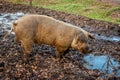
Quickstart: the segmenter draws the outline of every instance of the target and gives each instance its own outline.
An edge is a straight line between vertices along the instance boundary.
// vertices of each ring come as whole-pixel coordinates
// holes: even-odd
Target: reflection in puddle
[[[109,37],[104,36],[100,35],[94,34],[96,39],[99,39],[108,41],[119,42],[120,41],[120,37],[117,36]]]
[[[118,62],[113,58],[109,56],[105,55],[94,56],[93,54],[88,54],[90,55],[84,56],[84,58],[83,59],[87,62],[83,65],[89,69],[93,69],[91,70],[96,69],[97,69],[104,73],[107,72],[108,74],[112,74],[114,71],[116,76],[120,76],[120,68],[119,70],[120,66],[119,62]]]

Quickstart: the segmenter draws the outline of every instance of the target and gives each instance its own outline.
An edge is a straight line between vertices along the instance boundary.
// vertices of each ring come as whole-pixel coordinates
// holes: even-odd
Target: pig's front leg
[[[24,56],[24,60],[27,61],[29,57],[29,53],[33,50],[32,49],[33,42],[28,40],[25,40],[21,42],[21,43],[23,50]]]
[[[56,54],[57,60],[61,60],[64,56],[65,53],[66,55],[67,50],[68,52],[67,48],[61,47],[57,47],[56,50]]]

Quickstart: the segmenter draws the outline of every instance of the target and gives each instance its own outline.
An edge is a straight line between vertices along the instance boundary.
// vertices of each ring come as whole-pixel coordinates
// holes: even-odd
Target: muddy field
[[[0,80],[120,80],[120,26],[119,24],[115,24],[108,22],[101,21],[90,19],[86,17],[76,15],[72,14],[68,14],[63,12],[56,11],[40,8],[16,4],[9,3],[2,0],[0,0]],[[22,53],[23,53],[19,43],[14,42],[13,37],[14,39],[14,33],[13,33],[4,41],[2,40],[3,36],[7,33],[11,26],[11,22],[28,13],[30,14],[31,13],[47,15],[55,18],[72,24],[82,28],[90,32],[95,36],[96,40],[91,40],[90,38],[89,43],[92,48],[93,48],[93,52],[88,55],[85,55],[73,49],[70,49],[70,50],[61,61],[54,61],[52,57],[55,55],[55,48],[51,46],[43,44],[44,45],[39,45],[35,44],[33,47],[33,51],[30,55],[29,62],[27,62],[27,63],[23,61]]]

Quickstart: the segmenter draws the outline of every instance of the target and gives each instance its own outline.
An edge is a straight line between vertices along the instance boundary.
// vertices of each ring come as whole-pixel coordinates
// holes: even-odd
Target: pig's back
[[[44,16],[40,16],[40,19],[42,19],[42,24],[39,24],[39,29],[38,34],[39,32],[38,36],[39,34],[39,42],[44,43],[46,43],[52,45],[57,45],[66,46],[70,45],[72,41],[75,34],[75,28],[71,26],[74,26],[63,22],[50,17]]]

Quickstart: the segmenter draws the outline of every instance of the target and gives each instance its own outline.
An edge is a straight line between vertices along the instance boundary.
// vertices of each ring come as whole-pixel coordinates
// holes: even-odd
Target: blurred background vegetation
[[[81,15],[94,19],[107,21],[116,23],[120,24],[120,4],[118,0],[6,0],[8,1],[19,4],[24,4],[34,6],[46,8],[53,10],[61,11],[69,13],[78,14],[76,15]],[[112,2],[115,1],[117,2]]]

